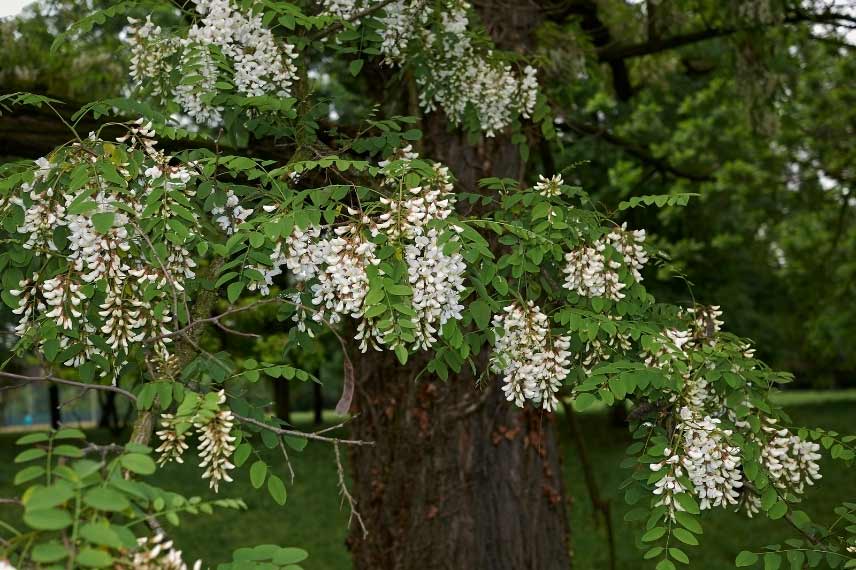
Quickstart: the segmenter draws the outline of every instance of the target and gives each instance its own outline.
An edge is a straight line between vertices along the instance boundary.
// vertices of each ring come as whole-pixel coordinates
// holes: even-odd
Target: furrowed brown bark
[[[389,353],[369,355],[359,360],[356,405],[360,415],[353,423],[354,436],[375,441],[375,446],[352,450],[351,462],[357,506],[369,529],[366,537],[357,526],[349,538],[355,569],[416,570],[451,569],[508,570],[566,570],[570,565],[567,538],[568,529],[554,419],[536,410],[519,410],[505,402],[495,378],[480,391],[469,374],[458,375],[445,382],[426,375],[415,378],[424,359],[402,368]]]

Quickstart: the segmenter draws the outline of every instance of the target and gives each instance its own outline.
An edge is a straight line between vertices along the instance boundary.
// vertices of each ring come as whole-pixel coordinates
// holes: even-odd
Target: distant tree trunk
[[[103,396],[99,397],[100,409],[99,427],[108,429],[115,434],[120,430],[120,421],[118,411],[116,404],[116,398],[117,394],[114,392],[105,392]]]
[[[323,423],[323,415],[324,401],[322,387],[320,383],[313,382],[313,398],[314,424],[319,425]]]
[[[417,378],[429,357],[414,354],[406,366],[401,366],[389,351],[355,356],[356,383],[352,436],[376,443],[350,449],[356,505],[368,527],[368,536],[355,523],[348,539],[356,570],[567,570],[570,566],[567,517],[554,418],[532,408],[521,410],[504,401],[498,379],[490,374],[481,388],[467,369],[445,381],[426,373]],[[450,133],[446,118],[435,112],[422,121],[424,156],[448,164],[461,190],[476,192],[478,179],[487,176],[521,178],[524,167],[518,149],[500,136],[472,146],[462,134]],[[520,7],[498,0],[482,0],[477,5],[496,41],[517,48],[526,44],[538,13],[530,9],[537,3],[520,3]],[[480,373],[488,368],[488,352],[474,355]]]
[[[61,423],[61,414],[60,405],[59,388],[57,384],[51,383],[48,387],[50,418],[50,424],[53,429],[58,429]]]
[[[290,423],[290,384],[287,380],[281,379],[275,379],[272,381],[274,392],[274,399],[275,413],[278,418]]]

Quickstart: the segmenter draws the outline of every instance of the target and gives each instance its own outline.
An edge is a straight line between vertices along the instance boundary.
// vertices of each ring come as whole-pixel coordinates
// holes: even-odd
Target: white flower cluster
[[[77,366],[96,356],[112,365],[117,373],[134,345],[147,338],[153,339],[150,348],[163,363],[170,359],[168,335],[173,313],[169,306],[174,294],[183,290],[182,281],[193,277],[195,264],[184,246],[165,243],[166,259],[150,259],[158,255],[145,245],[138,222],[144,218],[149,197],[155,192],[162,194],[159,214],[167,219],[175,215],[169,207],[179,194],[186,200],[195,193],[189,185],[193,173],[185,166],[169,166],[169,158],[154,150],[150,127],[137,120],[123,140],[131,140],[131,149],[143,150],[148,167],[139,176],[130,176],[127,164],[117,166],[128,187],[106,185],[94,173],[99,155],[92,148],[98,148],[99,141],[89,141],[91,148],[83,148],[80,144],[70,147],[61,160],[54,164],[40,158],[33,181],[21,185],[20,195],[10,200],[10,205],[24,209],[24,221],[16,231],[26,236],[25,248],[33,249],[36,255],[61,259],[60,266],[49,274],[35,274],[20,282],[19,288],[9,291],[20,300],[14,312],[21,316],[15,332],[23,336],[43,319],[53,320],[62,334],[59,339],[61,349],[75,348],[65,365]],[[63,192],[62,172],[85,166],[93,171],[92,177],[74,192]],[[53,241],[56,228],[65,228],[67,237],[61,251]],[[98,215],[113,221],[109,227],[95,227]],[[159,290],[143,302],[144,291],[152,283]],[[82,213],[78,206],[86,200],[90,207]],[[96,300],[96,310],[90,311],[88,306]]]
[[[805,441],[785,428],[776,427],[776,420],[772,418],[766,418],[763,430],[769,438],[762,448],[762,462],[774,485],[780,489],[787,490],[798,494],[803,493],[806,485],[813,485],[815,481],[821,479],[820,468],[818,462],[821,458],[819,444],[809,441]]]
[[[167,35],[147,17],[144,21],[129,18],[128,40],[131,50],[131,76],[138,86],[150,87],[154,96],[165,98],[171,95],[184,111],[198,123],[213,126],[222,123],[222,108],[212,103],[221,74],[211,51],[212,46],[229,61],[232,71],[231,80],[239,94],[250,97],[263,95],[290,96],[292,84],[297,73],[294,61],[296,54],[292,44],[277,41],[273,34],[263,23],[261,13],[245,13],[232,4],[231,0],[201,0],[194,3],[201,18],[190,27],[186,39]],[[168,77],[176,63],[183,73],[181,81],[172,87],[158,83],[164,77]]]
[[[686,475],[692,484],[692,490],[699,502],[699,507],[703,510],[737,504],[743,484],[742,478],[740,448],[728,444],[727,439],[732,435],[732,431],[720,428],[721,420],[707,416],[702,417],[689,407],[684,406],[679,412],[680,420],[676,428],[678,438],[677,451],[665,450],[666,460],[651,464],[651,470],[657,472],[666,467],[670,472],[655,483],[654,494],[661,497],[656,504],[667,506],[671,515],[683,509],[673,496],[687,491],[678,479]]]
[[[227,473],[235,467],[230,461],[235,449],[236,437],[230,434],[234,425],[234,415],[228,408],[222,408],[212,412],[205,410],[199,412],[191,421],[199,437],[198,452],[201,461],[199,466],[205,469],[201,478],[208,479],[211,488],[218,493],[220,481],[231,482],[233,478]],[[156,432],[161,442],[156,451],[160,454],[157,462],[162,465],[171,461],[183,463],[183,454],[188,448],[186,441],[186,432],[178,432],[177,426],[183,418],[178,418],[171,414],[161,414],[162,429]],[[221,407],[226,401],[225,393],[221,390],[217,395],[216,404]]]
[[[139,548],[133,552],[129,570],[186,570],[201,570],[202,564],[198,559],[190,568],[183,559],[182,552],[174,548],[173,542],[165,537],[166,536],[159,532],[152,537],[142,537],[137,540]]]
[[[216,206],[212,208],[211,213],[214,218],[215,223],[228,235],[234,234],[240,224],[244,222],[254,211],[253,209],[248,209],[241,206],[240,201],[231,189],[227,191],[225,203],[223,206]]]
[[[416,78],[420,105],[428,112],[441,108],[456,126],[462,122],[467,109],[475,110],[481,129],[490,137],[509,126],[518,115],[528,118],[534,110],[538,91],[536,68],[526,65],[520,77],[510,65],[497,61],[492,52],[476,48],[470,37],[469,4],[461,0],[446,0],[441,8],[437,9],[419,0],[398,0],[384,6],[384,14],[379,18],[382,38],[381,51],[389,64],[405,65],[412,62],[420,66]],[[360,11],[374,4],[379,0],[322,0],[327,12],[346,18],[352,18]],[[435,30],[429,25],[438,9],[439,28]],[[417,52],[420,57],[410,58],[410,54]]]
[[[625,224],[616,228],[590,245],[585,245],[565,255],[566,265],[564,270],[566,277],[563,287],[585,297],[604,297],[616,301],[620,300],[626,296],[622,291],[627,285],[621,281],[618,271],[623,265],[630,271],[632,277],[638,282],[642,280],[641,271],[648,258],[643,245],[645,238],[645,230],[628,231]],[[615,250],[621,262],[609,255],[610,250]]]
[[[245,14],[234,6],[230,0],[200,0],[195,3],[196,10],[204,17],[188,31],[188,39],[204,46],[215,45],[231,61],[234,68],[233,81],[238,92],[247,96],[258,96],[268,94],[284,97],[290,96],[290,88],[297,71],[293,61],[296,57],[293,44],[284,43],[279,46],[273,34],[262,22],[262,13]]]
[[[311,319],[319,323],[336,324],[347,316],[358,320],[356,336],[360,349],[366,351],[369,347],[380,350],[388,331],[379,329],[377,319],[365,317],[365,299],[369,292],[369,269],[381,263],[376,254],[377,245],[370,239],[382,234],[402,246],[412,298],[414,346],[427,349],[435,343],[441,326],[451,319],[462,319],[461,296],[464,290],[463,277],[466,268],[462,255],[457,252],[446,253],[441,232],[430,223],[448,219],[453,211],[453,186],[448,168],[436,163],[432,165],[432,173],[424,178],[421,186],[409,188],[404,182],[417,156],[409,146],[398,151],[393,159],[379,163],[387,171],[383,186],[394,195],[379,198],[384,211],[373,218],[358,210],[348,208],[348,213],[358,220],[333,228],[311,227],[305,230],[296,228],[283,244],[277,244],[271,255],[271,266],[254,266],[262,275],[262,280],[250,285],[267,295],[273,278],[285,267],[294,278],[300,291],[308,291],[311,305],[315,307]],[[300,330],[307,330],[304,320],[308,313],[298,294],[291,299],[299,308],[294,317]],[[454,242],[459,238],[453,234],[447,241]]]
[[[506,307],[503,314],[495,315],[492,322],[497,340],[491,360],[492,369],[503,376],[503,390],[507,400],[522,408],[526,399],[548,411],[554,411],[558,405],[557,393],[570,370],[570,339],[564,336],[551,337],[548,318],[531,300],[526,306],[515,303]]]

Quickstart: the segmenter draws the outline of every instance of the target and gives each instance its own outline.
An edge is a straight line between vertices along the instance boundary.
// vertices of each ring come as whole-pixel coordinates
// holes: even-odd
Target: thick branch
[[[0,377],[11,379],[33,382],[42,382],[44,381],[67,385],[86,390],[106,391],[118,393],[136,402],[136,396],[130,392],[117,386],[110,385],[92,384],[69,380],[52,375],[30,376],[0,371]]]
[[[802,13],[793,14],[778,22],[742,27],[735,27],[710,28],[664,38],[655,38],[645,42],[634,44],[615,44],[602,47],[597,49],[597,55],[600,62],[609,63],[663,52],[715,38],[727,36],[740,32],[751,31],[782,24],[796,24],[808,22],[833,24],[844,22],[856,22],[856,18],[842,14],[829,12],[820,14]]]

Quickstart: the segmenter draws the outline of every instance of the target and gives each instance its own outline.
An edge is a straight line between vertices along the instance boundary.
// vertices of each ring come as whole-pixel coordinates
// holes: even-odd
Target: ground
[[[291,454],[297,479],[288,489],[288,500],[284,507],[277,506],[266,493],[252,490],[247,470],[240,471],[234,483],[221,487],[221,496],[244,497],[250,512],[219,511],[213,516],[183,517],[181,527],[169,530],[190,560],[201,558],[212,567],[228,559],[232,550],[240,546],[273,543],[283,546],[299,546],[309,551],[310,557],[305,566],[314,570],[337,570],[350,568],[349,556],[344,543],[348,516],[345,508],[340,508],[333,451],[329,446],[311,444],[300,454]],[[613,502],[619,570],[641,569],[641,555],[634,545],[638,528],[622,520],[628,508],[616,489],[627,473],[619,467],[627,441],[626,430],[611,425],[608,415],[600,411],[579,415],[596,473],[604,492]],[[706,514],[701,547],[687,548],[693,570],[719,570],[732,567],[735,555],[742,549],[751,549],[781,541],[793,534],[784,520],[748,519],[732,512],[719,512]],[[575,569],[608,568],[604,529],[594,522],[577,455],[564,418],[558,417],[564,453],[564,477],[569,489],[573,547]],[[856,391],[843,392],[797,393],[779,395],[797,425],[817,426],[844,432],[853,432],[853,415],[856,410]],[[856,499],[856,487],[846,467],[825,457],[822,463],[823,480],[807,493],[806,510],[820,520],[829,520],[834,506],[842,501]],[[199,471],[192,460],[182,465],[172,465],[156,473],[157,482],[167,488],[187,495],[200,494]],[[5,434],[0,437],[0,497],[14,496],[16,492],[11,483],[16,467],[13,462],[16,436]],[[279,464],[279,471],[285,480],[287,473],[280,456],[270,453],[270,462]],[[309,416],[297,414],[297,427],[310,430]],[[13,507],[0,507],[0,518],[10,521]],[[91,438],[101,441],[108,439],[108,434],[96,431]]]

